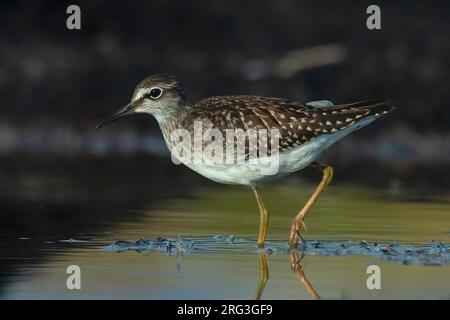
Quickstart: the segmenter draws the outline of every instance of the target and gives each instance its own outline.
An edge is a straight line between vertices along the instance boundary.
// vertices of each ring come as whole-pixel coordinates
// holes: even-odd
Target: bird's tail
[[[314,112],[316,113],[319,121],[323,124],[323,128],[329,133],[333,133],[339,131],[352,127],[356,130],[357,129],[368,124],[378,118],[392,111],[395,108],[386,100],[372,100],[368,101],[365,101],[347,104],[336,105],[324,108],[315,108]]]
[[[364,101],[347,104],[335,105],[332,109],[344,114],[352,114],[356,117],[358,115],[369,116],[373,116],[378,117],[388,113],[395,109],[391,104],[389,100],[367,100],[369,101]]]

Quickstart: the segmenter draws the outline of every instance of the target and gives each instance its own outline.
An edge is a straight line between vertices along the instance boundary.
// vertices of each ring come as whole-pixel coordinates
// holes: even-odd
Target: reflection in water
[[[325,299],[364,298],[449,298],[447,281],[450,264],[449,195],[417,190],[389,190],[349,186],[331,186],[332,191],[325,194],[309,219],[304,260],[290,256],[286,236],[294,207],[308,198],[311,187],[293,179],[265,186],[266,204],[273,214],[265,250],[260,252],[256,247],[255,205],[246,189],[211,184],[177,166],[172,175],[165,171],[165,164],[149,163],[149,158],[133,159],[133,165],[125,165],[120,157],[116,162],[92,162],[88,159],[81,165],[68,162],[62,167],[56,162],[48,167],[49,173],[35,171],[29,166],[22,166],[20,172],[12,170],[6,164],[0,175],[0,205],[2,212],[0,223],[0,298],[11,299],[138,298],[162,299],[229,298],[304,299],[317,295],[316,288]],[[78,293],[67,291],[65,287],[67,265],[77,264],[83,269],[83,290]],[[368,291],[365,285],[367,265],[379,264],[383,271],[383,291]],[[98,249],[119,239],[140,239],[154,240],[119,241],[107,250]],[[237,236],[209,236],[212,234],[233,234]],[[304,269],[306,257],[309,269]],[[110,251],[128,251],[116,254]],[[151,166],[155,170],[142,170]]]
[[[300,250],[292,250],[289,254],[290,261],[292,270],[297,279],[302,283],[307,291],[312,297],[316,299],[320,299],[319,295],[312,285],[313,284],[309,281],[304,272],[304,266],[300,263],[304,256],[304,253],[299,251]]]
[[[319,295],[312,285],[313,284],[309,281],[304,272],[304,266],[302,266],[301,261],[304,255],[300,250],[296,249],[291,249],[289,253],[289,260],[291,264],[291,269],[295,276],[304,286],[307,292],[315,299],[320,299]],[[269,278],[269,272],[266,253],[262,252],[258,252],[259,262],[259,279],[257,288],[255,294],[255,299],[260,300],[265,287]]]
[[[320,296],[314,288],[311,282],[309,281],[304,272],[304,267],[301,262],[305,255],[303,250],[298,249],[288,249],[288,255],[291,269],[296,279],[301,283],[302,283],[309,295],[315,299],[320,299]],[[258,255],[258,282],[254,297],[255,297],[255,300],[260,300],[263,292],[269,279],[269,269],[267,261],[267,254],[264,250],[259,250]],[[147,251],[146,255],[152,252],[150,248],[149,243],[142,239],[135,242],[121,241],[116,242],[115,246],[120,245],[123,249],[116,249],[117,252],[128,250],[133,250],[141,253]],[[182,249],[182,240],[179,236],[175,245],[177,271],[181,271],[181,258],[185,250]],[[170,242],[166,242],[167,253],[170,254],[173,247]],[[197,240],[192,239],[189,239],[191,249],[196,241]],[[214,247],[214,240],[208,243]],[[219,242],[218,246],[212,249],[211,251],[218,250]],[[222,249],[226,251],[227,247]],[[218,237],[213,238],[217,239]]]
[[[151,240],[140,239],[136,241],[117,241],[113,244],[102,248],[108,251],[118,252],[135,251],[140,253],[147,252],[165,253],[170,256],[176,256],[177,271],[181,271],[181,256],[186,255],[209,254],[233,254],[237,253],[244,254],[258,254],[258,281],[254,296],[256,300],[260,300],[269,278],[269,269],[266,255],[288,255],[291,270],[296,279],[303,285],[309,295],[316,300],[321,298],[311,282],[307,277],[304,270],[305,266],[302,261],[306,255],[315,256],[327,256],[366,255],[403,264],[409,263],[442,265],[450,263],[450,246],[441,242],[437,242],[426,245],[416,246],[409,244],[382,244],[363,241],[355,244],[350,241],[338,242],[303,241],[300,249],[291,249],[288,242],[274,242],[268,241],[263,249],[258,249],[255,240],[248,240],[231,236],[223,236],[219,235],[210,237],[199,237],[183,238],[179,236],[175,239],[159,237]]]
[[[267,257],[265,253],[264,252],[260,252],[258,253],[259,261],[259,279],[257,288],[255,292],[255,300],[259,300],[261,297],[263,291],[269,278],[269,274],[267,262]]]

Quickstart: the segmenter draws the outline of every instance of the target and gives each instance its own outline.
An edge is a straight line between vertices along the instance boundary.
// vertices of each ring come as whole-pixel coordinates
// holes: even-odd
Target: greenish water
[[[107,192],[108,179],[87,184],[80,178],[57,183],[61,189],[48,193],[55,181],[40,177],[16,193],[14,198],[2,199],[4,214],[10,223],[2,223],[1,274],[1,298],[6,299],[95,299],[167,299],[254,299],[260,276],[261,255],[249,241],[248,250],[235,251],[223,249],[205,254],[184,254],[181,260],[175,256],[149,250],[143,251],[117,252],[101,249],[119,240],[154,239],[158,237],[169,238],[209,237],[220,234],[252,241],[256,240],[258,225],[258,211],[251,192],[245,188],[212,184],[197,183],[188,188],[184,181],[168,181],[165,189],[148,179],[145,185],[135,186],[131,183],[111,185]],[[428,245],[432,239],[450,243],[450,196],[439,193],[400,189],[382,189],[338,184],[330,187],[309,214],[306,221],[309,231],[303,234],[307,241],[340,242],[358,243],[363,240],[384,244],[395,243],[414,246]],[[368,255],[306,255],[300,262],[304,277],[323,299],[386,299],[403,298],[450,299],[450,264],[446,263],[438,266],[426,266],[419,263],[405,265]],[[269,244],[287,242],[290,221],[315,187],[290,178],[266,186],[262,189],[265,202],[270,212]],[[290,255],[284,252],[266,256],[269,278],[261,295],[261,299],[313,299],[302,280],[291,269]],[[82,290],[68,290],[66,286],[66,267],[73,264],[81,268]],[[369,265],[378,265],[381,270],[381,290],[369,290],[366,285],[367,275],[366,270]],[[100,183],[103,191],[98,191],[96,183]]]

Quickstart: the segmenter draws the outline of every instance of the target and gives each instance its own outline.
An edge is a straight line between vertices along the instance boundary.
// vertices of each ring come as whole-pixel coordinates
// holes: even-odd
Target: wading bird
[[[328,101],[317,101],[304,104],[286,99],[245,95],[235,96],[219,96],[207,98],[196,103],[189,102],[179,82],[173,76],[161,74],[148,77],[137,85],[130,103],[98,124],[97,129],[123,116],[135,113],[147,113],[156,118],[166,143],[172,154],[177,142],[170,136],[175,129],[182,129],[194,135],[195,123],[200,121],[202,130],[217,129],[225,135],[226,130],[242,130],[247,133],[250,129],[265,129],[270,134],[274,128],[279,134],[278,148],[278,169],[275,174],[267,175],[260,169],[261,164],[239,163],[184,163],[198,173],[214,181],[227,184],[247,185],[252,188],[260,211],[260,224],[257,246],[263,247],[268,226],[269,216],[257,185],[266,181],[280,178],[309,166],[313,167],[322,172],[322,180],[302,209],[294,218],[291,224],[289,244],[293,248],[297,247],[301,229],[307,229],[304,220],[305,216],[332,179],[333,170],[331,166],[314,162],[320,153],[348,134],[367,125],[393,109],[388,101],[381,100],[367,101],[338,105],[334,105]],[[250,149],[246,144],[246,155]]]

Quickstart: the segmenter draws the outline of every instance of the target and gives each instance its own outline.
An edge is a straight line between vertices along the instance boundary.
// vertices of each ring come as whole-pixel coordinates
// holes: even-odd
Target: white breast
[[[352,126],[333,134],[326,134],[312,139],[306,143],[279,154],[278,159],[274,158],[263,158],[254,164],[249,163],[239,164],[225,164],[221,165],[213,164],[208,165],[206,164],[184,163],[190,168],[208,179],[221,183],[228,184],[236,184],[249,185],[266,181],[274,180],[285,176],[302,169],[308,166],[317,159],[320,154],[334,143],[350,133],[372,122],[376,118],[365,118]]]

